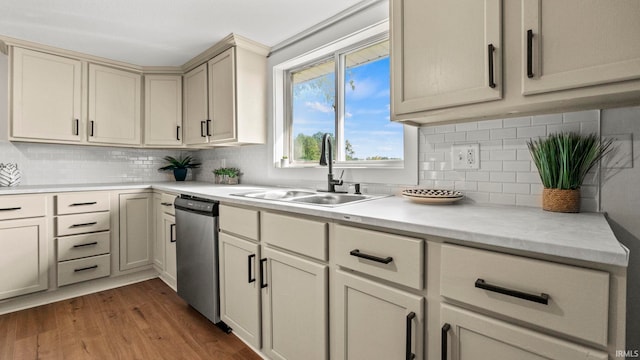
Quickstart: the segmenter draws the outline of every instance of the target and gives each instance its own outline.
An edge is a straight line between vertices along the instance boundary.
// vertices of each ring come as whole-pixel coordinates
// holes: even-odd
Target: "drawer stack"
[[[62,286],[93,279],[110,276],[110,200],[108,192],[83,192],[81,193],[62,194],[56,196],[56,229],[58,273],[58,286]]]

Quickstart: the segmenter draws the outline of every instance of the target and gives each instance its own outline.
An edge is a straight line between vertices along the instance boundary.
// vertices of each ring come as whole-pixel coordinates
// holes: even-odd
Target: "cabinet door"
[[[332,309],[336,310],[332,317],[332,347],[333,345],[332,359],[352,360],[357,359],[411,359],[411,354],[415,354],[415,359],[423,359],[424,298],[422,297],[387,286],[337,270],[334,277],[333,287],[334,295],[334,303]]]
[[[164,210],[164,206],[161,204],[162,200],[162,194],[155,193],[153,198],[154,218],[154,233],[153,262],[154,266],[160,273],[164,272],[165,266],[165,229],[163,220]]]
[[[162,217],[163,221],[165,254],[165,268],[163,273],[165,280],[174,290],[177,289],[177,274],[176,251],[176,241],[175,216],[164,213]]]
[[[219,233],[219,267],[220,289],[220,312],[221,320],[231,327],[236,335],[256,348],[261,348],[260,313],[260,284],[258,278],[260,267],[259,246],[254,243],[240,239],[225,233]]]
[[[0,267],[0,299],[3,299],[48,289],[48,252],[44,218],[33,219],[0,221],[0,228]]]
[[[307,360],[328,358],[328,266],[313,262],[268,248],[263,248],[263,256],[266,260],[266,273],[264,277],[263,304],[265,327],[263,351],[272,359]]]
[[[80,129],[81,125],[81,96],[82,66],[81,61],[18,48],[13,48],[12,71],[12,99],[11,136],[17,138],[56,140],[67,142],[79,142],[82,138]]]
[[[208,116],[208,95],[207,72],[207,63],[202,65],[190,71],[184,75],[184,112],[183,123],[185,128],[183,133],[184,139],[184,143],[190,145],[207,143],[208,139],[206,131]]]
[[[98,65],[89,64],[89,119],[88,128],[90,142],[113,144],[139,145],[141,137],[141,75]]]
[[[447,1],[425,0],[394,0],[391,2],[392,36],[391,60],[392,64],[392,114],[402,114],[494,100],[502,99],[502,69],[501,0],[457,0]],[[456,21],[451,21],[451,16],[455,16]]]
[[[542,0],[522,0],[522,93],[526,95],[588,86],[640,78],[640,43],[637,39],[640,32],[640,2],[633,0],[620,0],[613,2],[594,0],[572,0],[564,1]]]
[[[179,75],[145,75],[145,130],[144,143],[147,145],[175,145],[177,146],[182,144],[182,77]]]
[[[468,311],[443,304],[441,308],[442,338],[441,359],[446,360],[577,360],[604,360],[608,358],[606,353],[561,340],[556,337],[548,336]]]
[[[119,198],[120,216],[120,270],[123,271],[151,264],[153,260],[152,217],[152,205],[153,201],[151,193],[142,193],[138,194],[121,194]]]
[[[236,135],[236,119],[235,106],[236,102],[235,69],[235,49],[232,47],[209,61],[209,111],[212,121],[212,125],[210,142],[221,142],[234,140]]]

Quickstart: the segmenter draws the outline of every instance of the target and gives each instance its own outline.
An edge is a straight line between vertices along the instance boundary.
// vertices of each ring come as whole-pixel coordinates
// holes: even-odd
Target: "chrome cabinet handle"
[[[350,255],[353,256],[385,264],[389,264],[393,261],[393,257],[388,257],[384,258],[375,256],[360,252],[359,249],[355,249],[351,251],[350,250]]]
[[[509,296],[546,305],[548,305],[549,295],[544,293],[540,295],[531,294],[494,285],[488,284],[482,279],[478,278],[475,283],[475,287],[485,290],[498,293]]]

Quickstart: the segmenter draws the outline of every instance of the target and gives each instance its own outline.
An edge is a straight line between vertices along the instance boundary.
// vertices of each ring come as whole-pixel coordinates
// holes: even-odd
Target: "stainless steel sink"
[[[245,193],[231,194],[234,196],[238,196],[258,199],[300,203],[311,205],[315,205],[327,207],[333,207],[386,197],[390,195],[364,195],[317,192],[308,190],[290,189],[279,189],[275,190],[256,191]]]
[[[370,197],[365,195],[339,194],[333,193],[329,193],[325,194],[317,194],[317,195],[301,197],[292,199],[292,201],[297,202],[313,204],[324,205],[337,205],[349,203],[357,201],[361,201],[370,199]]]

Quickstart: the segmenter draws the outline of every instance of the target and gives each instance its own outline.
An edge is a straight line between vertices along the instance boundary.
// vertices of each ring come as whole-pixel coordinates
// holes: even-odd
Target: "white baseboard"
[[[16,297],[0,301],[0,315],[48,304],[76,297],[137,283],[159,277],[158,272],[151,268],[146,270],[129,274],[93,280],[57,288],[58,289]]]

